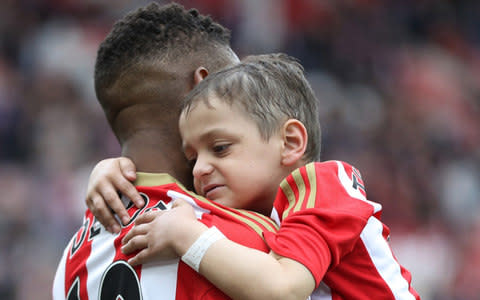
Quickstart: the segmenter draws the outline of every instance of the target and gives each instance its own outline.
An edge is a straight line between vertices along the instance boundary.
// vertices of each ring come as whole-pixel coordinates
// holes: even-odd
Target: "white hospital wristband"
[[[197,239],[190,247],[187,251],[181,258],[181,260],[192,268],[199,273],[199,267],[202,259],[208,249],[212,244],[221,239],[225,238],[224,234],[218,230],[214,225],[200,235]]]

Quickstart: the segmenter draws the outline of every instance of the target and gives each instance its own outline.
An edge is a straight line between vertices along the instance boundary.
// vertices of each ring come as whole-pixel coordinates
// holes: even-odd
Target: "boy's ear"
[[[204,67],[198,67],[194,72],[193,78],[194,82],[194,86],[195,86],[200,82],[206,77],[207,77],[209,73],[207,69]]]
[[[302,159],[307,147],[308,137],[307,131],[303,123],[298,120],[294,119],[288,119],[284,124],[282,130],[283,141],[282,158],[282,164],[286,166],[292,165],[296,163]]]

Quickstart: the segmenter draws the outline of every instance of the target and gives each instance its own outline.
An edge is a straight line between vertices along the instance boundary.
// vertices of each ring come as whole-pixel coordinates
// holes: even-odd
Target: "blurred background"
[[[232,30],[233,47],[240,56],[271,52],[284,52],[299,58],[321,103],[320,119],[323,131],[323,160],[340,159],[355,165],[362,172],[369,199],[383,204],[383,218],[392,231],[391,242],[398,259],[413,273],[413,285],[425,300],[467,300],[480,299],[480,126],[480,1],[378,0],[241,0],[188,0],[179,2],[189,8],[196,7]],[[116,20],[147,1],[83,0],[1,0],[0,8],[0,299],[50,299],[53,276],[64,247],[82,220],[88,174],[99,159],[119,155],[119,147],[108,126],[93,91],[93,69],[97,48]]]

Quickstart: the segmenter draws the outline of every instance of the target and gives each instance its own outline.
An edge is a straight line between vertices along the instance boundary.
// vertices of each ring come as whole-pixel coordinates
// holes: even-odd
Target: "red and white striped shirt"
[[[296,260],[308,268],[315,278],[317,287],[310,299],[421,299],[411,285],[411,274],[398,263],[388,243],[390,229],[380,221],[381,208],[380,204],[367,200],[364,185],[359,172],[349,164],[338,161],[327,161],[320,163],[311,163],[296,170],[282,181],[275,200],[272,216],[281,227],[277,233],[265,233],[266,242],[272,250],[282,256]]]
[[[89,210],[86,211],[83,224],[66,247],[56,273],[53,286],[53,299],[83,300],[102,299],[145,299],[175,299],[179,300],[194,299],[230,299],[199,274],[178,259],[143,265],[133,268],[125,262],[132,256],[125,256],[120,250],[122,237],[132,228],[135,217],[151,209],[168,209],[171,199],[182,198],[189,202],[194,208],[198,219],[209,227],[216,226],[228,239],[249,247],[266,252],[270,251],[262,238],[262,232],[275,232],[278,227],[273,221],[262,215],[253,212],[232,209],[216,204],[188,191],[172,177],[166,174],[138,173],[136,184],[138,190],[144,198],[146,205],[141,210],[133,206],[128,208],[129,215],[133,217],[131,223],[124,226],[119,234],[111,234],[97,221]]]

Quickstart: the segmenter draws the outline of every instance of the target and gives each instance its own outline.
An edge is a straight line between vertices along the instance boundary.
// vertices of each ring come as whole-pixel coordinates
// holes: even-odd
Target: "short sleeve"
[[[275,209],[280,219],[280,229],[277,234],[269,233],[264,234],[268,246],[277,254],[298,261],[310,270],[318,285],[328,269],[336,266],[344,256],[351,252],[360,237],[361,233],[369,218],[381,209],[380,205],[367,200],[363,183],[359,174],[355,169],[346,163],[335,161],[320,163],[313,163],[296,170],[283,181],[274,204]]]

